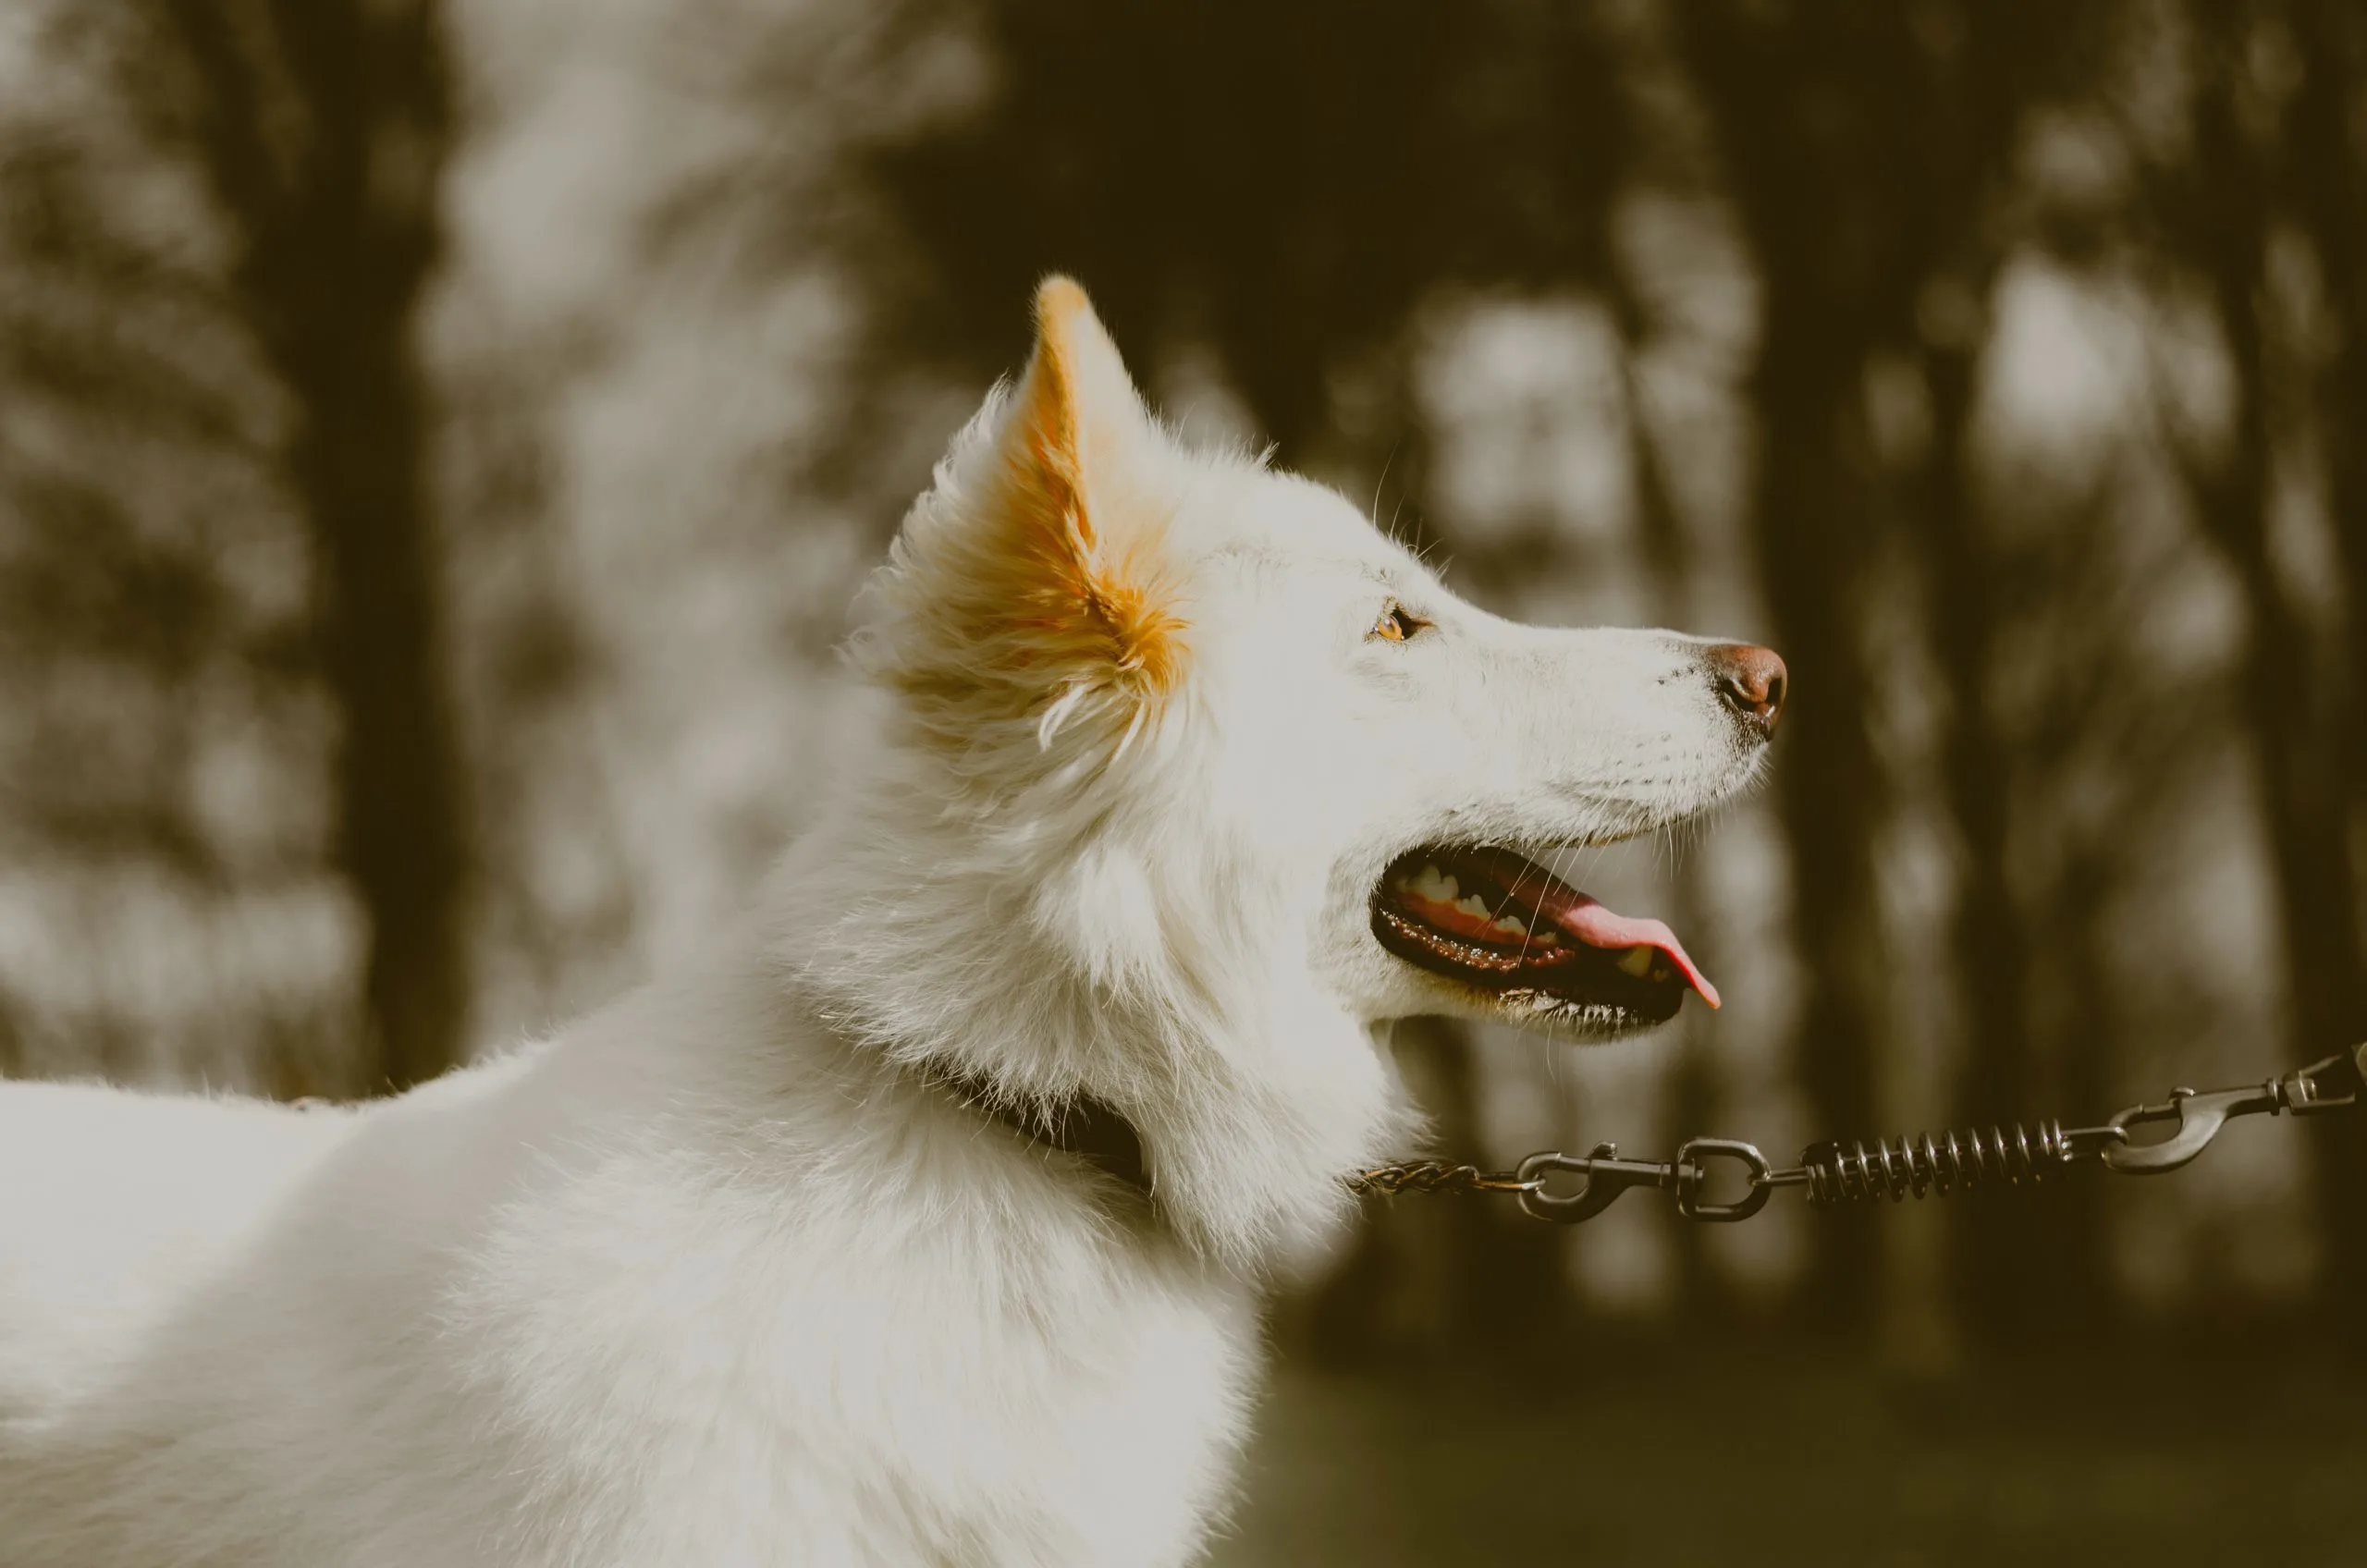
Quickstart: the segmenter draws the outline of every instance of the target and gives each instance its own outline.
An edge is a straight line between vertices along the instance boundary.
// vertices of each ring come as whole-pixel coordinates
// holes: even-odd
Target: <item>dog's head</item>
[[[1247,967],[1293,969],[1365,1023],[1425,1012],[1515,1017],[1600,1038],[1669,1019],[1690,989],[1715,1006],[1716,994],[1664,925],[1613,913],[1544,869],[1555,851],[1631,838],[1700,813],[1753,778],[1783,698],[1783,666],[1771,653],[1654,631],[1532,629],[1474,608],[1335,493],[1240,455],[1188,452],[1149,415],[1081,289],[1055,277],[1037,295],[1038,341],[1025,374],[965,432],[899,540],[861,657],[897,698],[910,737],[954,789],[942,806],[1017,851],[1035,881],[1013,915],[1073,949],[1080,973],[1119,993],[1163,984],[1212,994]]]
[[[1414,1129],[1373,1035],[1389,1020],[1427,1011],[1517,1019],[1601,1038],[1671,1017],[1689,989],[1715,997],[1666,926],[1613,913],[1543,869],[1555,850],[1637,836],[1699,812],[1752,778],[1781,701],[1782,666],[1771,654],[1655,631],[1539,630],[1466,605],[1338,495],[1241,454],[1188,451],[1147,413],[1081,290],[1055,278],[1037,296],[1038,340],[1025,374],[987,399],[908,517],[851,650],[883,711],[885,746],[846,775],[848,797],[785,865],[777,906],[797,970],[836,1026],[909,1063],[952,1064],[1014,1096],[1098,1096],[1142,1131],[1162,1199],[1185,1232],[1237,1259],[1267,1256],[1281,1237],[1309,1234],[1343,1202],[1338,1176],[1390,1154]]]

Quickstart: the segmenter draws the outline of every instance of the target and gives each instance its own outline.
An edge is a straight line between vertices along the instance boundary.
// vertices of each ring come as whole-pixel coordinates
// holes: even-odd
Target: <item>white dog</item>
[[[426,1568],[776,1563],[1171,1564],[1193,1559],[1221,1513],[1257,1375],[1257,1292],[1275,1261],[1344,1221],[1343,1175],[1400,1154],[1418,1128],[1386,1064],[1389,1021],[1421,1012],[1515,1017],[1601,1037],[1668,1019],[1689,989],[1715,998],[1665,925],[1613,914],[1522,857],[1639,834],[1706,808],[1753,777],[1783,692],[1773,655],[1656,631],[1530,630],[1469,607],[1335,494],[1239,455],[1187,452],[1147,414],[1083,293],[1061,278],[1040,290],[1033,362],[961,435],[877,580],[852,655],[876,723],[818,827],[791,851],[742,941],[540,1044],[368,1108],[315,1111],[49,1084],[0,1087],[0,1558],[13,1568]]]

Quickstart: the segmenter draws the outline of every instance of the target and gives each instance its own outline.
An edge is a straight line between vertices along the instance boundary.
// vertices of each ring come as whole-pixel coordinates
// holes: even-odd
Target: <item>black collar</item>
[[[1152,1182],[1139,1133],[1122,1113],[1092,1096],[1077,1096],[1048,1105],[1038,1102],[1013,1102],[981,1076],[938,1069],[930,1079],[967,1109],[1007,1128],[1032,1144],[1076,1158],[1131,1189],[1147,1203],[1153,1198]]]

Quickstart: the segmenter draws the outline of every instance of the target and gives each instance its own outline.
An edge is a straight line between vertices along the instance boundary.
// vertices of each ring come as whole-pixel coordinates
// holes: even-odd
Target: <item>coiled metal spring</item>
[[[1932,1194],[1943,1196],[1985,1185],[2035,1183],[2069,1164],[2076,1156],[2076,1145],[2057,1121],[2011,1125],[1881,1140],[1870,1149],[1860,1140],[1846,1146],[1833,1141],[1810,1145],[1800,1156],[1810,1204],[1818,1207]]]

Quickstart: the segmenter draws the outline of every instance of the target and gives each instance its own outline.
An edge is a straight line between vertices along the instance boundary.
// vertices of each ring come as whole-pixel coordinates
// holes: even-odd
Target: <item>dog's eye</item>
[[[1413,614],[1395,602],[1391,602],[1383,609],[1368,635],[1378,639],[1400,643],[1406,642],[1420,632],[1432,627],[1434,623]]]

